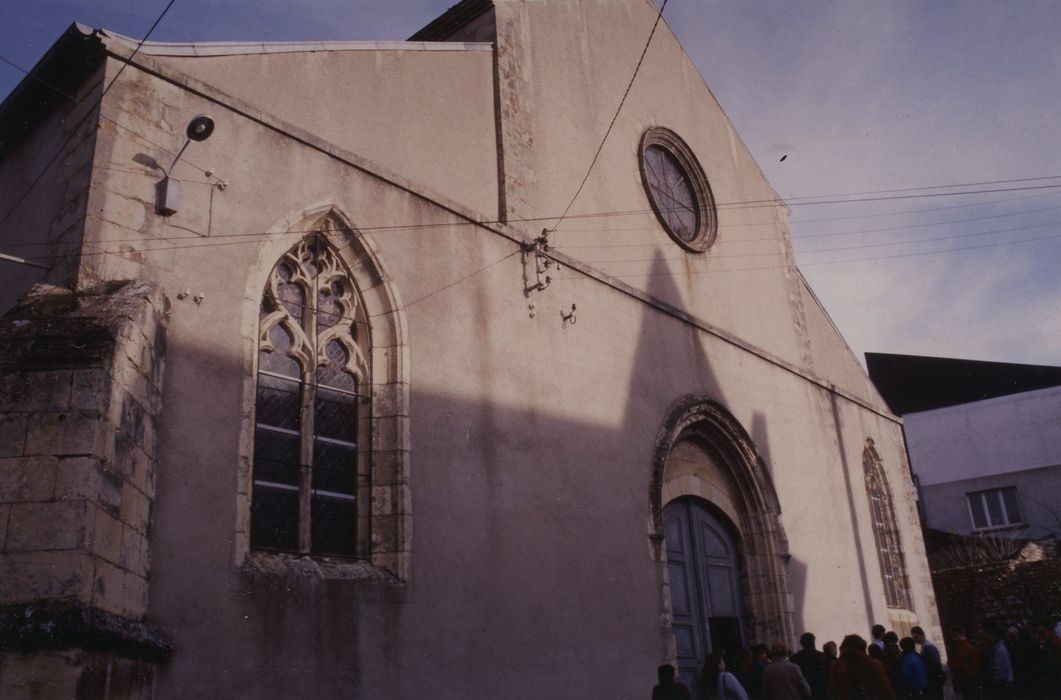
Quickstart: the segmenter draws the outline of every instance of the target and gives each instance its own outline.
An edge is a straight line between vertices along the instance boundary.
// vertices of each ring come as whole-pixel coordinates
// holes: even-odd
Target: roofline
[[[492,43],[474,42],[446,42],[400,41],[315,41],[293,42],[144,42],[139,49],[138,54],[168,57],[207,57],[288,53],[367,51],[492,51]],[[139,44],[138,40],[103,29],[98,32],[109,44],[113,42],[134,50]]]
[[[71,101],[76,95],[82,82],[95,72],[102,64],[106,55],[106,49],[97,31],[83,24],[72,23],[36,64],[0,104],[0,159],[7,154],[47,115],[63,103]]]

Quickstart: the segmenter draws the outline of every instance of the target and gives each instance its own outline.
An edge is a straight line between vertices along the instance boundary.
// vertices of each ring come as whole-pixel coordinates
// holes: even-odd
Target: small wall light
[[[210,137],[214,130],[215,126],[214,120],[209,116],[201,114],[194,117],[189,123],[186,129],[186,140],[169,168],[165,171],[165,177],[157,185],[156,212],[164,216],[169,216],[174,214],[178,211],[180,203],[180,181],[172,177],[170,173],[179,161],[184,152],[192,141],[201,142]]]

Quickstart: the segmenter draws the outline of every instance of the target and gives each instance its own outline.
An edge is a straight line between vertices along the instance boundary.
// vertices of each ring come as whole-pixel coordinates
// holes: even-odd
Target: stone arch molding
[[[259,335],[259,311],[263,292],[275,264],[300,239],[290,232],[304,232],[301,236],[323,235],[345,264],[357,288],[369,325],[369,347],[364,349],[364,371],[371,389],[370,414],[370,498],[364,499],[363,508],[371,508],[369,519],[370,532],[362,561],[342,567],[316,566],[321,575],[334,574],[345,578],[389,576],[404,581],[411,575],[412,507],[409,472],[410,456],[408,415],[409,395],[409,366],[408,335],[401,299],[370,236],[359,231],[338,204],[327,201],[276,223],[259,248],[257,259],[248,271],[242,315],[242,358],[244,373],[243,409],[237,477],[237,522],[234,543],[234,564],[272,570],[284,568],[280,557],[265,563],[250,550],[250,518],[255,408]]]
[[[721,405],[708,396],[690,395],[680,399],[672,405],[657,436],[653,457],[650,493],[650,537],[654,557],[661,570],[662,589],[663,631],[667,647],[671,644],[671,607],[663,529],[663,512],[664,470],[672,450],[679,442],[690,439],[695,440],[712,455],[727,476],[735,508],[731,516],[739,531],[742,572],[741,586],[745,605],[747,629],[753,640],[792,642],[795,634],[793,600],[788,588],[786,565],[789,558],[787,538],[780,521],[780,504],[771,478],[750,437],[737,420]],[[677,495],[705,496],[699,492],[683,493]]]

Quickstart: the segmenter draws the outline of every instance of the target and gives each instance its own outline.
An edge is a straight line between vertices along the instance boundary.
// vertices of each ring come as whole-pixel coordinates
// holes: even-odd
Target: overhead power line
[[[35,178],[30,183],[0,220],[1,227],[25,200],[55,162],[77,133],[82,125],[100,105],[108,92],[157,27],[173,5],[176,0],[169,0],[168,4],[158,16],[127,59],[122,59],[122,65],[85,114],[70,130],[67,136]]]
[[[588,168],[577,189],[563,212],[551,228],[557,229],[568,213],[583,189],[599,157],[623,107],[644,60],[668,1],[664,0],[659,10],[636,66],[620,101]]]

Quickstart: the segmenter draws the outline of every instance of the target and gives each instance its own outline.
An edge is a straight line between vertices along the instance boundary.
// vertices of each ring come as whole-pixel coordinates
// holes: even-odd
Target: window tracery
[[[910,609],[909,587],[904,558],[891,494],[884,471],[882,460],[876,450],[872,439],[867,439],[863,455],[863,464],[875,540],[876,541],[886,600],[888,607]]]
[[[349,270],[325,235],[319,232],[301,240],[281,257],[267,278],[259,315],[257,392],[255,402],[254,452],[251,506],[251,547],[258,549],[355,557],[367,556],[364,538],[357,529],[367,521],[365,511],[370,477],[368,447],[370,428],[371,383],[368,362],[368,327],[358,291]]]

